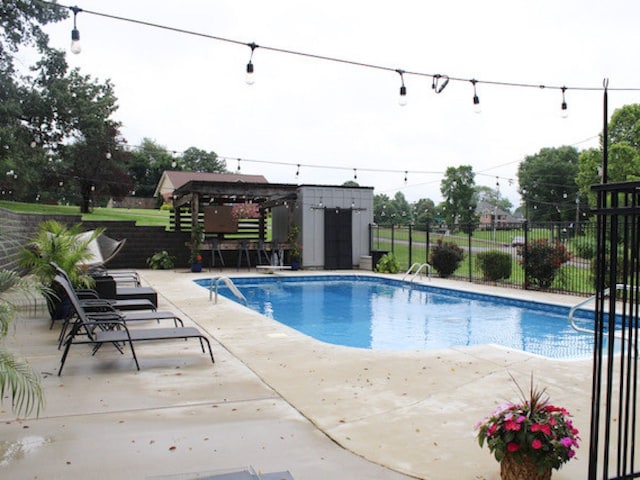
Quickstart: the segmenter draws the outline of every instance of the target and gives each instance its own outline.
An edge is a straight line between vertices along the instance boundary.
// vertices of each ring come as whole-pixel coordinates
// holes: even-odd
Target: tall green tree
[[[640,176],[640,104],[632,104],[621,107],[614,112],[608,125],[609,137],[607,182],[620,182],[638,180]],[[591,149],[581,152],[579,159],[579,164],[576,182],[581,192],[582,197],[588,196],[590,205],[595,205],[595,196],[591,192],[591,186],[602,181],[603,156],[601,136],[601,147]]]
[[[145,197],[152,197],[163,173],[166,170],[175,170],[180,169],[177,161],[168,149],[149,138],[144,138],[140,146],[131,152],[127,168],[134,183],[133,190],[136,196]]]
[[[557,148],[543,148],[537,154],[528,156],[519,164],[518,175],[521,195],[525,204],[526,217],[532,221],[570,221],[575,219],[575,203],[578,192],[576,177],[578,173],[578,150],[571,146],[565,146]]]
[[[30,74],[29,66],[15,60],[21,49],[30,48],[39,55],[41,60],[48,59],[55,64],[60,53],[48,47],[48,37],[42,27],[49,23],[60,21],[68,16],[68,10],[54,7],[38,2],[24,1],[0,1],[0,174],[0,190],[11,199],[34,201],[38,195],[36,186],[44,175],[42,165],[49,158],[43,146],[47,143],[50,131],[55,130],[56,118],[51,115],[41,115],[43,104],[34,86],[34,81]]]
[[[224,160],[220,160],[215,152],[211,151],[209,152],[192,146],[185,150],[181,156],[178,163],[181,170],[196,172],[218,172],[222,173],[226,172],[226,163]]]
[[[428,224],[433,226],[436,213],[436,208],[434,202],[430,199],[424,199],[420,199],[412,205],[414,218],[414,222],[417,228],[421,229],[426,228]]]
[[[476,211],[477,202],[475,192],[475,176],[471,166],[465,165],[458,167],[448,167],[442,180],[440,190],[444,199],[443,202],[444,210],[442,213],[449,228],[454,228],[455,224],[465,225],[469,225],[476,222]]]

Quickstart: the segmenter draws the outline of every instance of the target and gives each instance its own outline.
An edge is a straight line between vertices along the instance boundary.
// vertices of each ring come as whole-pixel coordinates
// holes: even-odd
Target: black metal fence
[[[605,184],[594,187],[598,195],[597,217],[598,221],[597,288],[594,335],[595,341],[592,392],[588,479],[625,479],[640,478],[640,454],[638,444],[640,437],[640,413],[638,409],[640,398],[638,387],[640,372],[638,362],[639,343],[640,263],[640,182],[626,182],[618,184]]]
[[[455,271],[449,278],[464,280],[477,283],[489,283],[507,287],[526,289],[536,289],[576,295],[592,295],[595,291],[595,265],[597,233],[595,223],[536,223],[530,225],[526,223],[491,225],[458,225],[454,231],[428,225],[370,225],[370,249],[374,267],[385,253],[393,253],[402,271],[407,271],[412,266],[432,263],[432,252],[439,242],[455,244],[464,251],[464,257]],[[538,241],[545,241],[550,244],[563,246],[571,258],[558,266],[551,283],[543,287],[532,278],[530,250]],[[512,260],[511,274],[508,278],[490,282],[479,265],[478,253],[496,251],[508,254]],[[431,275],[439,275],[432,268]]]

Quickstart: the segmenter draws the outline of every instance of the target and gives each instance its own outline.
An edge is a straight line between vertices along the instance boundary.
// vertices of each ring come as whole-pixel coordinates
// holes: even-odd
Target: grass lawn
[[[104,208],[100,207],[94,209],[92,213],[82,215],[82,221],[135,221],[137,226],[160,226],[169,227],[169,216],[170,212],[166,210],[111,208]],[[0,201],[0,207],[12,211],[20,213],[46,214],[53,215],[80,215],[80,206],[51,205],[6,201]]]

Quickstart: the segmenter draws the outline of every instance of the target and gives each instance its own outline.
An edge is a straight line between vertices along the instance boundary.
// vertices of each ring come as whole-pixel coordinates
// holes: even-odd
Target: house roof
[[[166,170],[162,175],[154,193],[154,197],[160,195],[162,191],[169,189],[173,191],[192,181],[212,182],[233,183],[235,182],[256,184],[268,183],[267,179],[262,175],[251,175],[232,173],[217,173],[201,172],[179,171],[170,171]]]

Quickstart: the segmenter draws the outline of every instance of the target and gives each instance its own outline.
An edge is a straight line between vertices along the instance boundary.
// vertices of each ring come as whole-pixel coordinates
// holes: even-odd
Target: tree
[[[74,143],[59,146],[62,162],[58,170],[68,190],[72,188],[79,192],[80,209],[82,213],[90,212],[94,196],[100,194],[120,198],[133,189],[133,183],[127,174],[125,166],[128,153],[123,149],[124,141],[119,132],[120,124],[110,118],[117,108],[113,87],[109,81],[102,83],[82,75],[75,68],[65,77],[52,80],[50,89],[44,92],[53,96],[54,111],[64,123],[64,136]],[[68,94],[60,94],[60,89],[64,89]]]
[[[477,203],[483,201],[503,211],[508,212],[512,211],[513,206],[509,199],[501,196],[499,189],[486,186],[475,186]]]
[[[39,185],[46,172],[42,167],[48,158],[42,146],[47,140],[51,131],[55,131],[56,120],[53,115],[41,115],[44,104],[33,87],[33,79],[28,76],[28,67],[16,66],[16,56],[21,48],[32,48],[52,66],[59,62],[60,52],[48,48],[48,37],[42,29],[43,25],[61,20],[67,17],[69,12],[62,8],[55,8],[40,2],[5,1],[0,4],[0,170],[3,174],[1,182],[2,191],[13,199],[34,201],[39,194],[40,189]],[[36,69],[44,67],[48,63],[41,63]],[[11,175],[4,176],[4,172],[12,172]]]
[[[207,152],[204,150],[194,147],[190,147],[186,150],[185,150],[179,160],[179,164],[182,170],[197,172],[226,172],[226,162],[223,160],[219,160],[217,155],[214,151]]]
[[[144,197],[152,197],[163,173],[166,170],[174,170],[178,169],[178,163],[166,147],[160,145],[153,140],[145,137],[142,142],[139,148],[132,152],[130,156],[127,168],[130,176],[134,181],[133,190],[137,196]]]
[[[395,219],[396,213],[395,208],[387,194],[379,194],[374,196],[374,223],[381,225],[387,225],[392,223],[394,217]]]
[[[575,180],[578,172],[578,152],[573,146],[564,146],[557,148],[543,148],[537,154],[528,156],[519,166],[518,173],[520,192],[525,203],[528,219],[534,221],[572,221],[575,217],[575,201],[579,190]]]
[[[429,223],[431,226],[434,222],[434,218],[436,214],[435,203],[430,199],[420,199],[413,204],[413,208],[414,222],[418,228],[426,227]]]
[[[459,167],[448,167],[442,180],[440,189],[444,199],[443,203],[446,210],[442,213],[450,229],[457,224],[471,225],[476,219],[476,211],[477,201],[475,195],[475,185],[474,174],[471,166],[461,166]]]
[[[607,182],[620,182],[636,180],[640,177],[640,104],[633,104],[624,106],[614,112],[608,126],[609,136]],[[595,197],[591,192],[591,186],[602,181],[603,154],[602,147],[587,150],[582,152],[579,157],[578,173],[576,178],[576,182],[580,189],[582,196],[589,196],[589,202],[593,207],[595,203]]]

